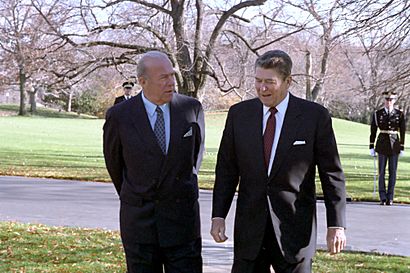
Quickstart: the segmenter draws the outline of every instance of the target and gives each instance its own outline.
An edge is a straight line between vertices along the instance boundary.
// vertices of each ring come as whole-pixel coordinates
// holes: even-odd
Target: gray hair
[[[146,61],[150,59],[161,59],[165,58],[165,59],[169,60],[168,56],[164,53],[159,51],[149,51],[145,53],[144,53],[137,63],[137,76],[138,78],[145,75],[147,70]]]

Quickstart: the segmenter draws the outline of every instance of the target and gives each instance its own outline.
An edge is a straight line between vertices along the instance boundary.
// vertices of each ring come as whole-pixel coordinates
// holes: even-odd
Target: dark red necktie
[[[267,121],[266,128],[263,137],[264,147],[264,151],[265,165],[268,170],[269,165],[272,147],[275,134],[276,120],[275,115],[277,111],[278,110],[274,107],[269,109],[271,113]]]

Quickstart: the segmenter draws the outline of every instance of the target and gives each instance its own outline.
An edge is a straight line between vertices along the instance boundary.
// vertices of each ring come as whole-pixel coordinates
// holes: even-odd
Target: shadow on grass
[[[97,159],[105,160],[102,154],[101,155],[87,154],[68,154],[56,152],[47,151],[43,153],[39,152],[34,153],[34,152],[19,151],[3,150],[4,151],[0,151],[0,158],[4,158],[7,156],[14,158],[14,157],[23,158],[76,158]]]
[[[343,166],[345,170],[346,167],[351,168],[357,168],[370,170],[370,168],[373,172],[374,161],[376,161],[376,167],[377,165],[377,157],[375,158],[369,155],[364,154],[360,153],[342,153],[344,154],[340,154],[342,166]],[[408,157],[402,157],[400,158],[399,159],[399,167],[400,169],[400,164],[406,164],[410,163],[410,158]],[[410,168],[406,168],[405,173],[410,176]],[[400,175],[400,173],[397,174]],[[367,164],[362,164],[365,163]]]
[[[75,112],[66,112],[62,110],[60,110],[49,108],[37,108],[37,112],[33,114],[29,112],[28,108],[26,116],[36,117],[53,118],[61,118],[82,119],[97,119],[97,117],[90,115],[74,113]],[[2,111],[6,111],[11,113],[11,115],[15,116],[17,115],[19,111],[19,107],[18,105],[8,104],[0,104],[0,110]]]
[[[345,148],[351,147],[354,148],[363,148],[364,150],[368,150],[369,148],[369,146],[364,144],[351,144],[337,143],[337,147],[338,146]]]
[[[339,152],[340,156],[342,159],[355,160],[367,160],[373,164],[373,162],[374,158],[368,154],[368,149],[363,153],[344,153],[340,151]],[[405,156],[400,156],[399,159],[399,165],[401,161],[402,162],[410,163],[410,156],[406,154]],[[376,159],[377,161],[377,156]]]
[[[200,170],[199,174],[204,175],[215,175],[215,171],[213,170]]]

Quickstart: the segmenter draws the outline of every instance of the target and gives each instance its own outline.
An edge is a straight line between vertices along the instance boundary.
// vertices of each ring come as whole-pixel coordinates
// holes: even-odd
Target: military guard
[[[372,116],[370,140],[370,155],[376,157],[378,154],[378,159],[379,181],[378,179],[380,203],[382,205],[393,205],[394,191],[396,180],[397,167],[399,155],[404,155],[405,125],[405,121],[403,112],[393,107],[397,99],[397,93],[394,91],[386,91],[382,93],[385,99],[384,108],[375,111]],[[385,170],[388,161],[389,179],[386,193],[385,176]],[[376,146],[374,145],[377,131],[379,128],[379,133],[377,139]]]
[[[117,97],[116,98],[114,104],[114,105],[121,102],[125,101],[131,98],[132,97],[131,92],[134,86],[134,83],[130,81],[127,81],[122,84],[124,95]]]

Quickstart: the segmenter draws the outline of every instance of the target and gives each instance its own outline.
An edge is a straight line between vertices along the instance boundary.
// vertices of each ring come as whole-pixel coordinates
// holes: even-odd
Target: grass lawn
[[[102,126],[104,121],[100,119],[73,118],[78,115],[63,116],[63,118],[51,117],[59,114],[46,112],[38,116],[28,117],[8,116],[0,117],[0,175],[14,175],[97,181],[111,181],[106,170],[102,153]],[[369,126],[338,119],[334,119],[333,122],[343,167],[346,175],[348,195],[354,200],[378,200],[377,194],[373,198],[373,180],[374,176],[373,159],[369,155],[368,143],[369,131]],[[226,117],[226,113],[206,113],[206,153],[200,174],[200,188],[213,188],[214,172],[216,156]],[[406,144],[407,153],[399,162],[395,202],[401,202],[410,203],[410,151],[409,141]],[[4,106],[0,106],[0,110],[4,111]],[[410,136],[408,134],[406,139],[410,140]]]
[[[95,229],[88,229],[53,227],[38,225],[21,224],[10,222],[2,222],[0,226],[0,272],[74,272],[83,273],[88,272],[92,273],[101,272],[125,272],[125,261],[118,231],[114,232]],[[410,271],[410,259],[406,257],[379,255],[356,252],[345,252],[336,256],[332,256],[322,251],[318,251],[313,264],[313,272],[349,273],[368,273],[387,272],[404,273]]]
[[[98,272],[126,272],[123,251],[118,232],[114,232],[101,230],[54,227],[39,225],[20,224],[8,222],[0,222],[0,272],[76,272],[80,273],[87,272],[93,273]]]

